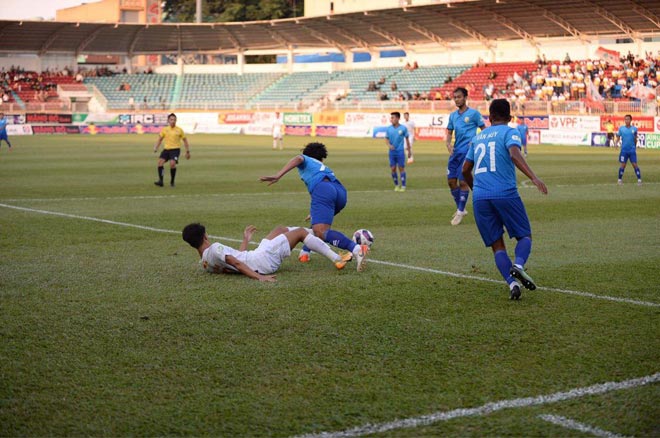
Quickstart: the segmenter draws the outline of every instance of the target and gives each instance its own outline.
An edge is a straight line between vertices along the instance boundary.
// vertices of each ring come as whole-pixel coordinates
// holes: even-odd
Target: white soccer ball
[[[371,247],[374,241],[374,236],[369,230],[365,229],[358,229],[353,235],[353,240],[356,244],[361,245],[366,245],[369,247]]]

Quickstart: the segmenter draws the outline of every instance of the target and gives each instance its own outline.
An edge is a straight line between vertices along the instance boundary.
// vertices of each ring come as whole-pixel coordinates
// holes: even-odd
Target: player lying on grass
[[[321,240],[313,235],[310,229],[295,227],[287,227],[279,226],[274,229],[263,239],[255,250],[247,250],[248,244],[257,228],[251,224],[246,227],[243,234],[243,240],[238,250],[218,243],[210,242],[204,226],[199,223],[193,223],[186,226],[182,232],[183,240],[197,250],[201,258],[202,266],[206,271],[213,273],[235,274],[239,273],[260,281],[272,282],[276,281],[276,276],[272,274],[278,270],[284,260],[289,257],[293,248],[301,242],[314,251],[325,256],[335,263],[336,269],[343,269],[347,262],[352,260],[352,253],[347,253],[340,256]]]
[[[531,226],[524,206],[517,189],[515,167],[528,177],[541,193],[547,194],[547,187],[534,173],[521,155],[521,138],[518,130],[507,126],[511,119],[510,104],[506,99],[494,99],[489,108],[491,125],[473,138],[469,147],[462,170],[462,174],[466,183],[473,191],[473,208],[477,226],[485,245],[492,248],[497,267],[510,289],[510,299],[519,300],[521,295],[519,280],[525,288],[532,290],[536,289],[535,283],[523,268],[531,252],[532,244]],[[505,226],[510,236],[518,240],[515,250],[515,260],[513,264],[507,254],[503,236]]]

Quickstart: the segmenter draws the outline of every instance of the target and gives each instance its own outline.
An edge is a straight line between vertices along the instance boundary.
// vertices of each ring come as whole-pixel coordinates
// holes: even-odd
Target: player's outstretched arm
[[[258,273],[254,271],[245,264],[241,262],[237,259],[230,255],[225,256],[225,262],[235,267],[240,273],[249,277],[250,278],[263,282],[276,282],[276,275],[263,275]]]
[[[296,167],[303,163],[304,159],[301,155],[298,155],[293,158],[275,175],[267,176],[263,176],[258,179],[263,182],[267,182],[271,185],[279,181],[279,179],[291,170]]]
[[[545,194],[549,193],[548,192],[547,188],[543,181],[538,178],[526,162],[524,158],[521,154],[519,148],[514,146],[514,147],[509,148],[510,155],[515,166],[528,177],[541,193]]]

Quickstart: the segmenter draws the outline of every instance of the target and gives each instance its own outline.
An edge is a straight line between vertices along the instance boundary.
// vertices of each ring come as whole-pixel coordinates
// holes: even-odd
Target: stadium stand
[[[251,97],[257,95],[280,78],[282,74],[276,73],[250,73],[241,75],[231,74],[187,74],[183,75],[182,89],[179,101],[174,103],[174,107],[185,109],[191,108],[210,109],[232,108],[238,105],[243,107]]]
[[[125,109],[130,107],[129,101],[132,97],[134,107],[168,109],[171,104],[177,78],[175,74],[140,74],[136,75],[126,74],[119,74],[114,76],[98,77],[86,77],[84,83],[95,86],[106,97],[108,104],[108,109]]]

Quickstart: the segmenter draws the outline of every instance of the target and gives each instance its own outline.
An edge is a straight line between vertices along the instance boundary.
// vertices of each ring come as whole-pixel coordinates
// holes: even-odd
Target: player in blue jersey
[[[636,150],[638,129],[634,126],[631,126],[632,119],[631,115],[626,115],[624,118],[625,125],[621,126],[617,132],[617,136],[621,141],[621,147],[619,157],[620,166],[618,176],[618,184],[622,186],[623,182],[622,179],[628,159],[631,163],[638,179],[638,185],[642,184],[641,172],[638,166],[637,161]]]
[[[511,118],[509,101],[503,99],[494,99],[489,108],[491,125],[473,138],[463,166],[462,173],[468,186],[473,190],[473,206],[476,223],[485,245],[491,247],[494,254],[495,264],[510,288],[510,299],[517,300],[521,295],[519,280],[526,289],[534,290],[536,286],[531,277],[526,273],[524,266],[531,252],[532,243],[531,228],[525,208],[517,190],[515,167],[524,173],[543,194],[547,194],[547,187],[534,173],[528,165],[520,152],[521,140],[518,130],[507,126]],[[510,237],[516,237],[515,260],[513,264],[508,256],[503,238],[505,226]]]
[[[469,142],[476,134],[478,128],[483,129],[485,125],[483,118],[478,111],[467,106],[468,91],[462,87],[457,87],[453,93],[453,100],[458,109],[450,114],[447,130],[447,148],[449,155],[447,170],[448,185],[457,207],[451,221],[451,225],[459,225],[467,212],[465,208],[469,195],[469,188],[463,179],[461,172],[464,160],[469,147]],[[452,133],[455,138],[452,143]]]
[[[391,176],[394,183],[394,190],[398,192],[404,192],[406,189],[406,175],[405,168],[406,160],[405,151],[407,151],[409,159],[412,155],[412,151],[409,139],[409,135],[407,127],[399,123],[401,115],[399,112],[391,112],[390,117],[391,125],[387,128],[386,135],[386,143],[389,149],[389,162],[391,170]],[[400,180],[400,186],[397,170],[398,169]]]
[[[8,122],[3,112],[0,112],[0,148],[2,144],[3,139],[7,144],[10,152],[12,150],[12,146],[8,138],[7,131],[7,124]]]
[[[362,271],[366,266],[365,262],[369,249],[367,245],[358,245],[342,233],[331,229],[334,216],[340,212],[347,204],[347,192],[332,170],[324,164],[323,160],[327,157],[327,150],[324,144],[313,142],[307,145],[300,154],[291,159],[277,174],[270,176],[263,176],[259,179],[272,185],[277,182],[292,169],[297,168],[301,178],[307,187],[311,197],[310,215],[312,228],[315,236],[336,247],[349,251],[357,259],[357,270]],[[306,252],[308,261],[309,251],[308,247],[304,247],[300,260],[305,261],[302,257]]]
[[[518,120],[517,128],[520,134],[522,148],[524,153],[524,157],[526,158],[528,154],[527,146],[528,136],[528,127],[525,123],[525,122],[524,118],[520,117]]]

